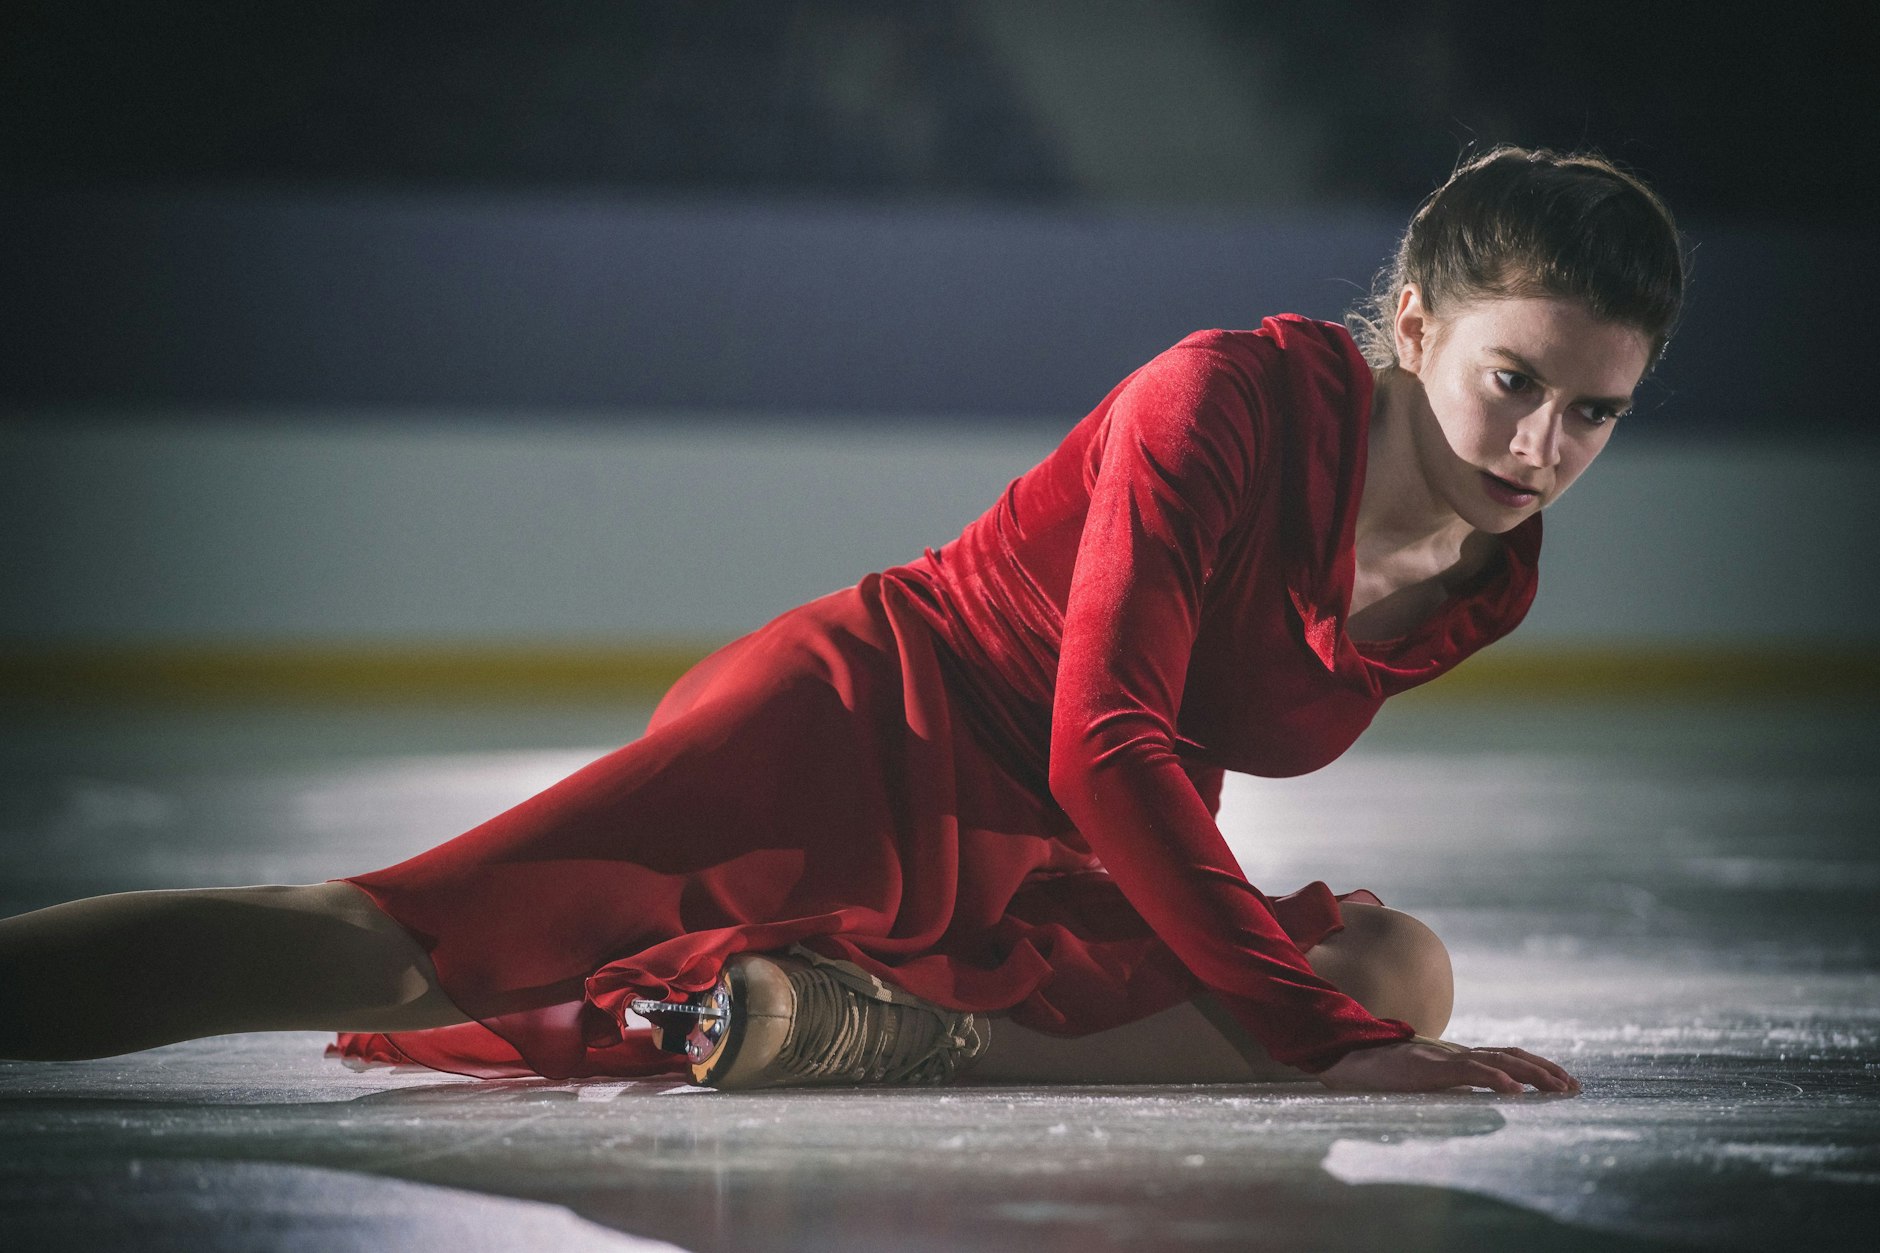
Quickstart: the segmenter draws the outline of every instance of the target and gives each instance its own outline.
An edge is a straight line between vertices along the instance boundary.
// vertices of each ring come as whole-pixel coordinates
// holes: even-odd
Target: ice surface
[[[1550,708],[1498,713],[1462,705],[1390,710],[1356,752],[1317,776],[1231,782],[1222,823],[1254,881],[1277,891],[1320,877],[1340,888],[1367,886],[1427,919],[1452,943],[1460,989],[1451,1038],[1522,1046],[1558,1058],[1586,1083],[1584,1097],[1344,1096],[1308,1084],[1209,1088],[1024,1088],[716,1094],[675,1082],[473,1082],[411,1068],[352,1071],[321,1058],[321,1036],[235,1035],[94,1063],[0,1065],[0,1219],[10,1248],[349,1249],[512,1248],[744,1250],[1485,1249],[1789,1248],[1864,1241],[1880,1211],[1880,792],[1871,714],[1815,708]],[[100,890],[332,878],[394,861],[479,820],[638,732],[645,711],[62,714],[0,723],[0,908],[9,913]]]
[[[675,1245],[615,1231],[583,1219],[563,1207],[408,1182],[375,1175],[279,1163],[131,1157],[128,1161],[93,1160],[41,1171],[25,1181],[8,1175],[0,1200],[10,1248],[124,1248],[129,1235],[140,1253],[234,1249],[289,1253],[514,1253],[520,1249],[559,1253],[684,1253]]]

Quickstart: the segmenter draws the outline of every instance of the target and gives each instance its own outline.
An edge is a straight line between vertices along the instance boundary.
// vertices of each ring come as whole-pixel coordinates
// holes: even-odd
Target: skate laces
[[[982,1052],[990,1041],[985,1022],[971,1013],[943,1009],[886,984],[852,964],[828,959],[797,945],[789,953],[806,964],[787,967],[796,1005],[789,1037],[778,1054],[776,1066],[798,1080],[845,1080],[862,1083],[923,1085],[945,1083]]]

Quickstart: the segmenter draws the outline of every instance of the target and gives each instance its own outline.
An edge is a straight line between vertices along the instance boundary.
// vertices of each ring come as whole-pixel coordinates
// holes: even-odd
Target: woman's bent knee
[[[1412,915],[1386,907],[1349,903],[1343,905],[1345,928],[1306,954],[1314,969],[1378,1016],[1411,1022],[1420,1035],[1438,1036],[1446,1026],[1453,1008],[1453,975],[1447,948],[1429,927]]]

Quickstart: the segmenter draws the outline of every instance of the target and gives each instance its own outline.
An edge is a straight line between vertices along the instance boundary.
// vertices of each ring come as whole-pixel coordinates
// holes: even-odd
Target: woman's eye
[[[1602,426],[1620,415],[1612,409],[1602,405],[1584,405],[1578,407],[1577,411],[1585,421],[1594,426]]]
[[[1532,384],[1532,379],[1528,376],[1517,371],[1509,370],[1495,370],[1493,374],[1500,388],[1506,392],[1518,394],[1529,389]]]

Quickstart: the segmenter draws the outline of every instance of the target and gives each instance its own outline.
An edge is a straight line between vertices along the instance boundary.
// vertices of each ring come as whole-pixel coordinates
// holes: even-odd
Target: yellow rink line
[[[712,645],[669,643],[650,645],[610,644],[555,646],[374,645],[282,647],[198,646],[46,649],[0,647],[0,704],[15,706],[131,704],[410,703],[610,703],[646,701],[662,692]],[[1827,699],[1855,703],[1880,703],[1880,660],[1853,647],[1733,649],[1701,648],[1529,648],[1488,649],[1439,681],[1402,696],[1417,703],[1494,699],[1600,701]]]
[[[197,646],[10,651],[0,655],[0,703],[171,704],[330,703],[615,703],[644,701],[658,695],[710,649],[706,646],[669,644],[656,646],[467,647],[462,645],[320,646],[290,647]]]

